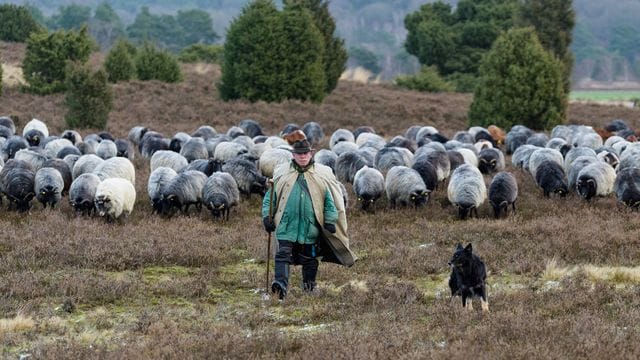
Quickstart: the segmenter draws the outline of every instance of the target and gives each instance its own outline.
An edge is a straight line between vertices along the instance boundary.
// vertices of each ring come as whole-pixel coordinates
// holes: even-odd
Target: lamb
[[[101,182],[100,178],[96,175],[91,173],[87,173],[79,176],[73,181],[69,189],[69,202],[71,206],[77,214],[88,215],[88,216],[95,212],[95,207],[94,202],[95,196],[98,186]]]
[[[128,180],[131,184],[135,185],[135,169],[132,163],[128,159],[119,157],[114,157],[108,159],[101,163],[94,169],[93,173],[97,175],[103,181],[109,178],[120,178]]]
[[[42,204],[45,209],[49,204],[51,208],[55,208],[56,204],[60,201],[64,187],[64,181],[59,171],[53,168],[44,167],[36,172],[34,180],[34,187],[36,195],[36,199]]]
[[[486,174],[503,171],[505,167],[505,162],[504,155],[499,149],[493,148],[485,148],[480,152],[479,157],[479,169],[481,173]]]
[[[429,192],[436,190],[438,183],[438,171],[436,167],[432,164],[427,155],[423,155],[419,157],[416,157],[414,162],[412,166],[412,169],[416,170],[420,175],[424,182],[426,187]],[[448,156],[446,159],[448,165]]]
[[[262,128],[258,122],[254,120],[250,119],[242,119],[238,125],[238,127],[242,129],[246,135],[252,138],[256,137],[257,136],[264,135]]]
[[[177,172],[170,168],[166,167],[157,167],[149,176],[147,187],[148,193],[154,213],[162,214],[164,203],[164,195],[169,185],[173,180],[174,178],[178,176]]]
[[[415,140],[418,144],[422,143],[426,140],[430,141],[446,142],[446,140],[442,141],[441,136],[442,137],[439,133],[437,129],[431,126],[424,126],[419,128],[415,135]],[[412,139],[412,137],[407,135],[406,138]]]
[[[254,163],[243,159],[234,159],[223,164],[222,170],[232,175],[238,185],[238,188],[240,192],[250,198],[251,193],[258,193],[262,195],[266,192],[266,182],[267,178],[260,173]]]
[[[10,202],[10,206],[15,205],[17,210],[21,212],[27,212],[31,207],[30,202],[35,195],[34,190],[35,172],[29,163],[20,160],[10,159],[4,166],[0,172],[0,192],[4,194]]]
[[[376,155],[375,160],[375,167],[382,172],[385,173],[391,168],[395,166],[403,166],[408,167],[413,164],[413,154],[408,150],[404,148],[394,147],[385,147],[379,151]]]
[[[618,172],[614,186],[614,190],[616,194],[617,201],[624,204],[629,207],[636,210],[640,209],[640,168],[627,168]]]
[[[118,150],[116,145],[114,141],[108,140],[102,140],[98,145],[96,149],[96,155],[105,160],[112,158],[117,156]]]
[[[535,177],[536,183],[543,191],[545,197],[549,197],[552,192],[562,197],[566,196],[568,189],[567,183],[565,179],[565,173],[561,165],[554,161],[546,160],[539,164],[537,168]]]
[[[198,171],[185,171],[177,175],[167,186],[164,193],[163,214],[168,215],[173,215],[177,209],[188,215],[189,206],[195,205],[198,211],[201,211],[202,201],[202,190],[207,179],[206,175]]]
[[[331,135],[330,142],[330,148],[333,152],[335,146],[340,142],[344,142],[345,141],[353,143],[355,143],[355,138],[352,132],[346,129],[338,129]]]
[[[320,144],[324,138],[324,133],[320,124],[316,122],[311,121],[304,124],[302,130],[305,134],[308,140],[312,146],[316,146]]]
[[[205,183],[202,192],[202,198],[205,205],[210,211],[213,217],[223,217],[229,220],[229,215],[231,208],[237,205],[240,200],[240,194],[238,190],[238,186],[235,180],[230,174],[222,172],[218,172],[209,177]]]
[[[606,196],[613,192],[613,189],[616,177],[616,172],[609,164],[599,161],[597,161],[584,167],[579,173],[576,184],[576,188],[579,195],[585,200],[589,200],[595,196]]]
[[[45,123],[39,120],[34,118],[25,125],[23,129],[23,136],[25,136],[30,130],[34,129],[39,131],[44,135],[43,139],[49,136],[49,132],[47,127]]]
[[[375,205],[375,203],[382,195],[385,190],[385,181],[383,175],[379,170],[365,166],[355,173],[353,188],[358,200],[361,205],[361,209],[365,211],[372,210]]]
[[[390,206],[394,208],[398,205],[403,206],[407,206],[411,204],[416,208],[424,205],[428,202],[430,194],[425,185],[419,173],[413,169],[403,166],[395,166],[388,171],[385,183],[385,188],[387,196],[390,202]]]
[[[503,171],[496,174],[493,178],[489,187],[489,201],[494,211],[495,219],[508,216],[508,208],[510,204],[515,215],[516,207],[515,203],[518,195],[518,187],[516,179],[512,173]]]
[[[353,183],[356,172],[366,165],[367,165],[367,161],[365,159],[361,154],[356,151],[348,151],[338,156],[335,162],[335,171],[337,179],[341,182],[346,183]]]
[[[291,162],[292,156],[291,151],[276,148],[267,150],[260,156],[259,163],[260,172],[265,176],[271,178],[275,169],[279,164]]]
[[[72,170],[72,177],[74,180],[82,174],[89,173],[93,172],[98,165],[105,161],[101,158],[92,154],[84,155],[78,158]]]
[[[458,208],[458,214],[459,218],[464,220],[474,214],[478,218],[477,208],[487,199],[487,190],[480,170],[475,166],[468,164],[463,164],[456,169],[452,174],[449,181],[448,190],[448,198],[450,202]]]
[[[529,160],[528,169],[534,179],[536,178],[537,171],[540,164],[546,161],[551,161],[557,163],[562,168],[564,164],[564,159],[562,155],[559,151],[547,148],[541,148],[534,151],[531,155]]]
[[[163,150],[155,152],[151,158],[150,165],[150,171],[152,172],[160,167],[167,167],[172,169],[177,172],[181,171],[188,166],[188,162],[186,158],[179,154],[172,151],[166,150]]]
[[[205,142],[202,138],[198,137],[192,137],[181,147],[180,154],[189,162],[198,159],[209,159],[209,154]],[[219,159],[223,161],[226,159]]]
[[[133,184],[126,179],[120,178],[109,178],[100,182],[96,190],[94,201],[96,212],[100,217],[105,217],[108,222],[112,222],[123,215],[127,216],[132,212],[135,202],[136,196],[136,192]]]

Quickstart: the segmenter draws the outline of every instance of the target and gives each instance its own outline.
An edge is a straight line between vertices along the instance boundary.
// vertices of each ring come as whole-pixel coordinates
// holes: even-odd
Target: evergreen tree
[[[2,4],[0,7],[0,40],[12,42],[25,42],[31,33],[44,30],[35,20],[27,7],[8,4]]]
[[[89,66],[85,64],[70,62],[67,67],[67,77],[65,81],[67,91],[65,95],[65,103],[68,109],[65,118],[67,127],[72,128],[93,128],[104,129],[107,123],[108,115],[112,108],[113,97],[112,92],[107,83],[107,78],[106,73],[102,70],[92,72]]]
[[[209,13],[198,9],[194,9],[190,10],[179,10],[176,19],[178,24],[182,29],[185,35],[180,44],[180,48],[194,44],[212,44],[219,38],[218,34],[213,30],[213,22]]]
[[[326,82],[322,58],[324,49],[322,35],[315,25],[311,16],[307,10],[295,7],[289,7],[279,12],[272,0],[255,0],[243,8],[240,16],[233,21],[229,28],[224,48],[224,59],[222,65],[222,74],[218,87],[222,99],[227,100],[244,98],[253,101],[263,100],[268,102],[296,99],[319,101],[323,99]]]
[[[59,9],[59,14],[52,16],[52,20],[56,28],[66,30],[79,29],[83,26],[88,25],[91,14],[91,8],[88,6],[74,4],[66,6],[61,6]]]
[[[533,26],[543,47],[561,60],[564,65],[564,81],[565,91],[569,91],[574,58],[570,48],[572,41],[572,35],[575,24],[575,13],[573,10],[572,0],[525,0],[522,6],[521,17],[524,26]]]
[[[284,0],[285,8],[288,6],[302,6],[311,12],[315,24],[323,35],[324,47],[323,61],[326,80],[325,94],[329,94],[334,90],[337,85],[338,80],[345,69],[345,67],[348,57],[347,51],[344,45],[344,40],[334,36],[336,27],[335,22],[329,11],[329,2],[325,0]]]
[[[91,34],[98,44],[104,49],[111,47],[118,38],[124,37],[124,27],[120,18],[110,5],[104,1],[103,3],[99,4],[92,19],[91,18],[89,28]]]
[[[144,6],[136,17],[133,23],[126,30],[128,36],[134,43],[141,44],[147,41],[153,42],[160,47],[174,51],[181,49],[181,42],[185,35],[183,30],[173,16],[169,15],[157,15],[151,14],[148,7]]]
[[[32,33],[27,42],[25,56],[23,62],[23,70],[25,79],[29,85],[26,90],[40,94],[47,94],[64,90],[64,83],[66,76],[66,61],[72,61],[84,63],[88,60],[91,51],[92,43],[87,28],[83,27],[80,31],[59,31],[52,33]]]
[[[104,66],[108,76],[108,80],[114,83],[120,81],[127,81],[131,79],[135,76],[135,66],[132,54],[131,53],[131,45],[124,40],[119,40],[113,48],[109,52],[105,60]]]
[[[135,67],[137,74],[137,78],[144,81],[149,80],[157,80],[170,83],[182,81],[182,76],[178,62],[172,55],[165,50],[160,49],[150,43],[146,42],[137,52],[135,60]]]
[[[509,30],[498,38],[483,60],[479,72],[480,77],[469,112],[469,125],[487,126],[493,124],[508,129],[514,124],[521,124],[533,129],[549,129],[563,122],[566,115],[567,97],[563,87],[563,64],[542,47],[532,27]]]

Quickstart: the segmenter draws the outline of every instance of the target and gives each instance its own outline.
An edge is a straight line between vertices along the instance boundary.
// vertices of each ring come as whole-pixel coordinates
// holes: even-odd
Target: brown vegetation
[[[76,218],[67,203],[55,210],[43,210],[37,205],[28,215],[0,210],[0,339],[2,357],[16,358],[21,354],[31,354],[33,358],[303,358],[639,358],[640,315],[639,280],[624,269],[638,266],[640,218],[608,197],[587,203],[575,197],[545,199],[530,176],[508,166],[516,175],[520,189],[517,215],[495,221],[486,202],[479,210],[480,219],[458,221],[443,189],[437,191],[425,209],[386,210],[384,200],[375,214],[362,213],[352,202],[348,210],[351,246],[360,259],[351,269],[325,263],[320,266],[318,293],[302,294],[300,268],[293,270],[291,294],[284,303],[262,300],[266,261],[266,234],[261,226],[258,196],[241,202],[228,222],[212,220],[206,212],[167,219],[152,216],[145,188],[150,166],[139,157],[135,159],[138,197],[134,211],[122,224],[107,224],[99,219]],[[404,132],[411,124],[428,124],[439,128],[447,137],[466,127],[466,114],[471,97],[457,94],[423,94],[384,86],[342,82],[321,106],[293,101],[277,104],[218,101],[214,83],[219,70],[184,64],[185,82],[177,84],[132,81],[115,86],[114,108],[107,129],[120,138],[134,125],[145,125],[169,135],[179,131],[191,132],[204,123],[223,131],[247,117],[259,121],[268,133],[277,133],[287,122],[319,121],[327,134],[340,127],[372,126],[387,138]],[[490,314],[463,312],[459,299],[450,300],[447,284],[449,259],[457,242],[471,242],[488,267]],[[64,130],[63,95],[39,97],[8,87],[0,98],[0,114],[13,116],[19,129],[34,116],[47,122],[54,134]],[[639,110],[591,105],[571,105],[568,121],[602,127],[616,117],[640,128]],[[611,276],[594,276],[594,267],[616,268]],[[578,270],[560,272],[562,267]]]

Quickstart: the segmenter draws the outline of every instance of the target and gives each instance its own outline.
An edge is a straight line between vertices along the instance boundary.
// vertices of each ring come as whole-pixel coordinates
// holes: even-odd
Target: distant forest
[[[586,79],[605,82],[620,81],[638,81],[640,77],[640,22],[636,19],[640,11],[640,0],[573,0],[576,13],[576,25],[574,32],[572,49],[575,55],[574,82]],[[399,74],[416,72],[419,68],[418,60],[407,53],[403,45],[407,32],[404,25],[404,19],[407,14],[416,10],[423,4],[434,1],[416,0],[331,0],[330,9],[336,21],[338,35],[344,39],[350,55],[348,67],[362,66],[385,79],[392,79]],[[74,4],[95,8],[105,2],[113,8],[125,27],[133,23],[143,6],[148,7],[150,13],[158,15],[174,15],[180,10],[196,9],[206,11],[213,21],[213,29],[219,37],[215,41],[222,44],[229,22],[237,15],[248,0],[81,0],[30,0],[26,1],[11,0],[2,2],[38,7],[45,17],[55,17],[62,7]],[[443,2],[455,5],[457,0],[447,0]]]

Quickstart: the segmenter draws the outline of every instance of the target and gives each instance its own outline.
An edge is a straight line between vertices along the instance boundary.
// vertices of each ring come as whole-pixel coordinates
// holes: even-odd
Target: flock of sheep
[[[132,127],[127,139],[117,139],[107,132],[82,136],[77,131],[67,130],[58,136],[50,134],[46,124],[36,118],[27,123],[19,136],[12,119],[0,116],[0,192],[9,202],[9,209],[29,211],[33,197],[45,207],[55,207],[64,195],[77,214],[96,214],[112,221],[132,211],[136,200],[134,156],[136,152],[149,161],[148,196],[155,213],[170,216],[179,211],[187,214],[192,204],[199,210],[205,205],[214,217],[229,217],[230,209],[240,202],[240,195],[263,194],[275,168],[291,160],[290,145],[282,138],[300,129],[317,149],[324,140],[324,132],[318,123],[310,122],[301,127],[291,123],[284,127],[278,136],[266,136],[257,121],[247,119],[220,134],[211,126],[202,126],[191,134],[180,132],[170,137],[142,126]],[[516,125],[507,133],[496,127],[472,127],[448,139],[431,126],[412,126],[403,134],[387,140],[368,127],[360,127],[355,130],[338,129],[330,136],[329,149],[319,149],[314,156],[315,163],[331,167],[340,183],[350,183],[363,211],[375,209],[377,200],[386,195],[391,207],[426,205],[431,193],[448,182],[447,193],[449,201],[458,208],[459,218],[477,215],[477,209],[488,200],[496,217],[505,216],[511,207],[514,211],[519,189],[515,176],[505,171],[505,156],[500,147],[510,154],[513,166],[529,172],[546,197],[553,193],[562,196],[573,190],[585,199],[615,193],[618,201],[632,208],[640,208],[640,146],[632,129],[622,120],[613,120],[604,130],[578,125],[556,126],[549,135]],[[489,185],[485,184],[484,175],[492,175]],[[349,197],[343,185],[344,202]]]

